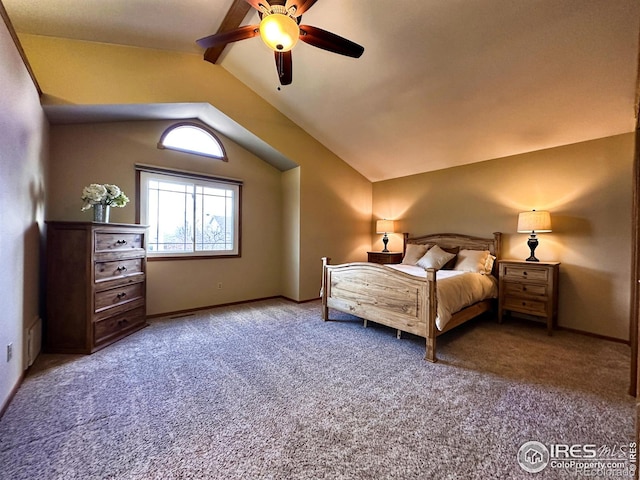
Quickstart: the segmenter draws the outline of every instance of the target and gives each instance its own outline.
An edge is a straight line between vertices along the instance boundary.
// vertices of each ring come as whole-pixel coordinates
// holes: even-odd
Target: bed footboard
[[[322,316],[325,321],[329,319],[329,309],[331,308],[400,330],[426,338],[426,351],[425,360],[436,362],[436,279],[435,270],[429,268],[426,279],[418,278],[382,265],[362,262],[337,265],[329,265],[330,258],[323,257],[322,298]]]

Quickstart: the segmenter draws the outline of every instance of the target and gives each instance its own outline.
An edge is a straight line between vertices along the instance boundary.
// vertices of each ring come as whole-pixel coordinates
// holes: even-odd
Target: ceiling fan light
[[[277,13],[264,16],[259,27],[261,37],[265,44],[274,51],[283,52],[291,50],[297,42],[300,34],[300,31],[297,23],[294,19],[287,15]]]

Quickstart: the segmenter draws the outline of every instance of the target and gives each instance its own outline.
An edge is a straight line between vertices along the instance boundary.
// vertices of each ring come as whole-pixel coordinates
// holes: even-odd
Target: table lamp
[[[382,220],[377,220],[376,225],[376,233],[380,234],[384,234],[383,239],[384,248],[381,252],[389,252],[387,246],[388,242],[388,238],[387,233],[394,233],[394,229],[395,229],[393,220],[388,220],[384,219]]]
[[[547,211],[534,211],[523,212],[519,213],[517,228],[518,233],[531,233],[527,243],[530,249],[530,257],[525,260],[527,261],[537,262],[539,261],[534,254],[535,250],[539,243],[535,233],[551,232],[551,226],[550,213]]]

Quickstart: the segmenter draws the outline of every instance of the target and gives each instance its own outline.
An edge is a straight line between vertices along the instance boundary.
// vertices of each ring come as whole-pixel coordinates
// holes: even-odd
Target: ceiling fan
[[[274,51],[275,61],[279,79],[282,85],[292,84],[292,61],[291,50],[299,40],[316,47],[335,53],[355,58],[359,58],[364,53],[364,47],[342,37],[319,28],[307,25],[300,25],[302,15],[318,1],[316,0],[253,0],[244,0],[258,11],[261,21],[259,25],[251,25],[243,26],[227,31],[220,32],[197,40],[197,44],[207,49],[250,38],[260,35],[265,44]]]

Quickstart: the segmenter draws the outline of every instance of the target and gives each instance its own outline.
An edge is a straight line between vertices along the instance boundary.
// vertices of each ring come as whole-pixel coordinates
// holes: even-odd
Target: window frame
[[[136,223],[142,223],[147,214],[143,215],[143,207],[147,207],[146,192],[143,199],[143,172],[152,176],[172,177],[184,180],[184,183],[192,183],[196,185],[219,186],[225,185],[237,187],[237,198],[234,202],[234,242],[236,247],[233,251],[225,250],[218,251],[214,250],[182,252],[168,252],[149,251],[148,246],[150,242],[146,242],[147,257],[148,261],[184,260],[222,258],[241,258],[242,232],[242,190],[243,184],[242,180],[182,170],[172,169],[140,164],[136,164]]]
[[[223,144],[214,132],[210,129],[196,122],[184,121],[175,123],[165,129],[160,138],[157,145],[158,149],[163,149],[196,155],[223,161],[228,163],[228,158]],[[218,145],[222,153],[222,156],[218,156],[195,150],[191,150],[187,148],[183,148],[172,146],[167,146],[163,143],[167,136],[175,130],[182,127],[191,127],[199,130],[211,137]]]

